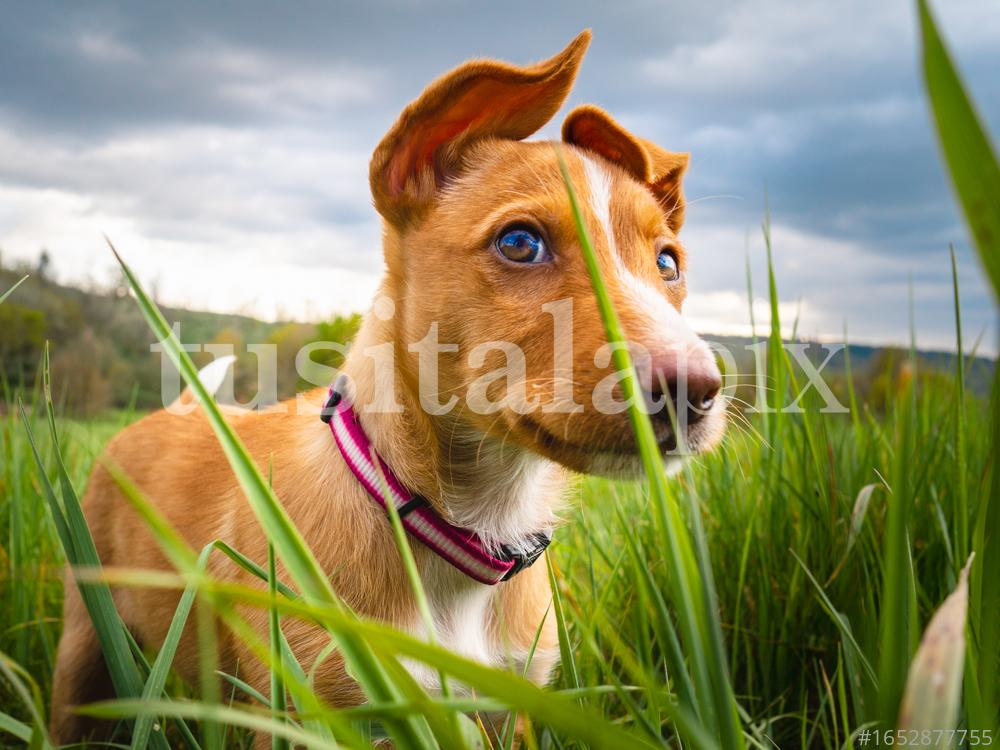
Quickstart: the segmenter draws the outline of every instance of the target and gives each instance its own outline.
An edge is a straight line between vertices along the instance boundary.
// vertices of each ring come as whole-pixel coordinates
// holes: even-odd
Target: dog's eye
[[[660,251],[657,258],[657,265],[665,281],[671,282],[677,280],[680,276],[676,255],[674,250],[668,247]]]
[[[513,226],[502,231],[495,242],[496,248],[504,257],[513,262],[530,264],[541,263],[549,260],[550,256],[543,240],[539,233],[529,227],[519,226]]]

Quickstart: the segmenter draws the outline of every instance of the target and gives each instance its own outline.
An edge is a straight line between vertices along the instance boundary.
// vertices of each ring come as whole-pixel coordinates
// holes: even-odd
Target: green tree
[[[9,383],[31,382],[44,345],[46,328],[46,316],[42,311],[18,305],[9,300],[0,307],[0,370]]]

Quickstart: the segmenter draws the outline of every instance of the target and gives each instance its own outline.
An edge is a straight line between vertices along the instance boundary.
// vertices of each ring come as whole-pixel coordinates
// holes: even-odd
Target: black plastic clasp
[[[342,401],[342,396],[340,392],[336,390],[332,390],[329,397],[326,402],[320,413],[320,417],[323,422],[329,424],[335,412],[335,407]]]
[[[417,508],[424,507],[430,508],[430,504],[428,500],[422,496],[418,495],[414,495],[407,501],[404,504],[397,507],[397,512],[400,518],[403,519]]]
[[[529,537],[532,544],[531,548],[526,551],[516,551],[505,545],[501,546],[501,551],[506,560],[513,562],[513,566],[504,576],[502,581],[507,581],[522,570],[529,567],[536,562],[550,544],[552,539],[550,532],[538,532]]]

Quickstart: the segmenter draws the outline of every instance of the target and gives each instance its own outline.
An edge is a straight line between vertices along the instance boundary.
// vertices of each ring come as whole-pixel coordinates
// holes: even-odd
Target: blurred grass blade
[[[958,722],[965,651],[965,633],[968,597],[968,573],[972,562],[971,558],[961,572],[957,587],[946,599],[934,615],[926,629],[920,646],[911,664],[899,718],[899,728],[905,730],[946,730],[955,728]]]
[[[977,705],[985,709],[974,717],[979,726],[992,727],[995,732],[1000,731],[1000,713],[996,709],[1000,687],[1000,575],[995,574],[1000,568],[1000,471],[994,455],[994,462],[989,483],[980,502],[973,541],[973,551],[976,556],[970,574],[970,608],[977,638],[973,644],[976,648],[977,694]],[[989,438],[991,447],[1000,445],[1000,368],[995,366],[991,402],[992,433]]]
[[[923,71],[941,147],[957,195],[995,294],[1000,298],[1000,168],[995,151],[938,31],[926,0],[917,0],[923,45]]]
[[[12,286],[5,292],[0,296],[0,305],[28,278],[27,274],[20,279]]]
[[[943,155],[957,196],[993,290],[995,300],[1000,302],[1000,167],[996,152],[939,32],[926,0],[917,0],[922,42],[922,64],[927,92]],[[1000,473],[994,465],[989,485],[980,502],[973,547],[976,556],[970,576],[970,612],[978,637],[971,646],[976,653],[978,687],[976,705],[996,706],[1000,666],[1000,577],[994,573],[1000,569]],[[1000,435],[1000,371],[995,367],[992,404],[993,446]],[[987,710],[976,719],[981,723],[988,722],[995,730],[1000,728],[996,712]]]
[[[0,712],[0,732],[6,732],[26,743],[30,742],[34,731],[38,731],[37,727],[33,730],[32,726],[24,723],[3,712]]]
[[[370,642],[389,652],[405,655],[446,671],[451,675],[488,695],[494,696],[512,708],[525,712],[538,721],[547,724],[596,748],[607,748],[611,750],[625,750],[629,748],[649,748],[649,744],[626,732],[591,711],[581,709],[574,701],[556,693],[548,692],[519,676],[505,671],[498,671],[457,655],[439,646],[425,643],[387,627],[375,623],[359,622],[358,626],[364,629]]]
[[[250,698],[261,706],[270,706],[270,701],[267,697],[244,681],[232,675],[220,670],[218,675],[246,696]]]
[[[916,494],[913,473],[917,425],[915,387],[911,380],[904,383],[899,396],[901,406],[897,422],[895,456],[892,464],[893,472],[892,491],[887,494],[886,524],[883,536],[883,564],[882,587],[879,600],[878,693],[879,718],[885,727],[895,726],[918,630],[912,584],[912,554],[910,540],[910,517]]]
[[[5,730],[26,741],[30,747],[53,748],[46,729],[43,711],[43,700],[37,684],[25,670],[13,661],[4,653],[0,653],[0,677],[9,684],[11,690],[28,713],[32,721],[32,726],[24,724],[0,712],[0,730]]]
[[[287,670],[286,674],[291,676],[293,680],[289,680],[287,676],[283,678],[294,707],[299,713],[306,714],[313,708],[321,703],[318,697],[311,693],[306,693],[303,697],[303,692],[297,686],[311,686],[310,682],[291,649],[283,632],[279,630],[282,659],[279,666]],[[347,727],[331,722],[326,716],[325,720],[315,719],[307,719],[302,722],[303,726],[308,730],[334,742],[335,740],[331,727],[350,731],[342,731],[341,739],[350,746],[357,746],[357,735]]]
[[[698,717],[694,688],[684,664],[683,655],[678,637],[668,607],[656,585],[634,530],[629,525],[621,509],[616,508],[622,533],[631,559],[635,577],[638,583],[638,591],[646,606],[652,610],[651,625],[667,662],[668,676],[673,682],[673,686],[682,704],[689,706],[694,716]]]
[[[103,718],[136,717],[147,715],[156,716],[163,715],[175,718],[183,718],[229,725],[278,735],[297,744],[321,750],[340,750],[336,743],[290,724],[275,721],[267,714],[245,708],[235,708],[223,705],[183,701],[171,701],[119,700],[111,702],[96,703],[80,710],[85,715]]]
[[[49,479],[32,430],[31,425],[23,404],[18,396],[18,410],[35,463],[40,475],[42,488],[61,544],[68,561],[75,555],[73,538],[61,506],[56,497],[55,491]]]
[[[762,232],[765,244],[768,280],[768,294],[770,310],[770,331],[767,344],[767,381],[770,385],[769,395],[766,401],[768,409],[765,413],[766,424],[770,427],[767,434],[769,443],[773,449],[769,463],[774,469],[771,476],[776,477],[776,471],[780,464],[776,459],[780,456],[780,439],[784,434],[782,429],[784,400],[788,385],[786,360],[781,329],[779,298],[774,267],[769,204],[765,192],[765,215],[762,227]]]
[[[508,712],[500,735],[500,742],[502,750],[513,750],[517,729],[518,717],[515,712]],[[551,611],[551,602],[537,628],[532,643],[524,660],[521,676],[527,678],[541,637],[548,617]]]

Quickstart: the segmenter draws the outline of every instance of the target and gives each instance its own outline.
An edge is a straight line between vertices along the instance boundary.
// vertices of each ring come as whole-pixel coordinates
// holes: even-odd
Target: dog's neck
[[[386,367],[370,355],[370,348],[392,340],[391,326],[373,316],[367,316],[342,370],[353,381],[355,409],[372,445],[408,489],[427,498],[438,513],[450,523],[476,532],[488,547],[497,549],[502,543],[516,547],[535,532],[553,529],[564,482],[564,470],[555,464],[506,440],[482,433],[463,420],[458,406],[446,415],[431,416],[423,410],[415,393],[409,389],[406,376],[394,370],[392,383],[385,382]],[[386,390],[392,388],[396,399],[388,399]]]

